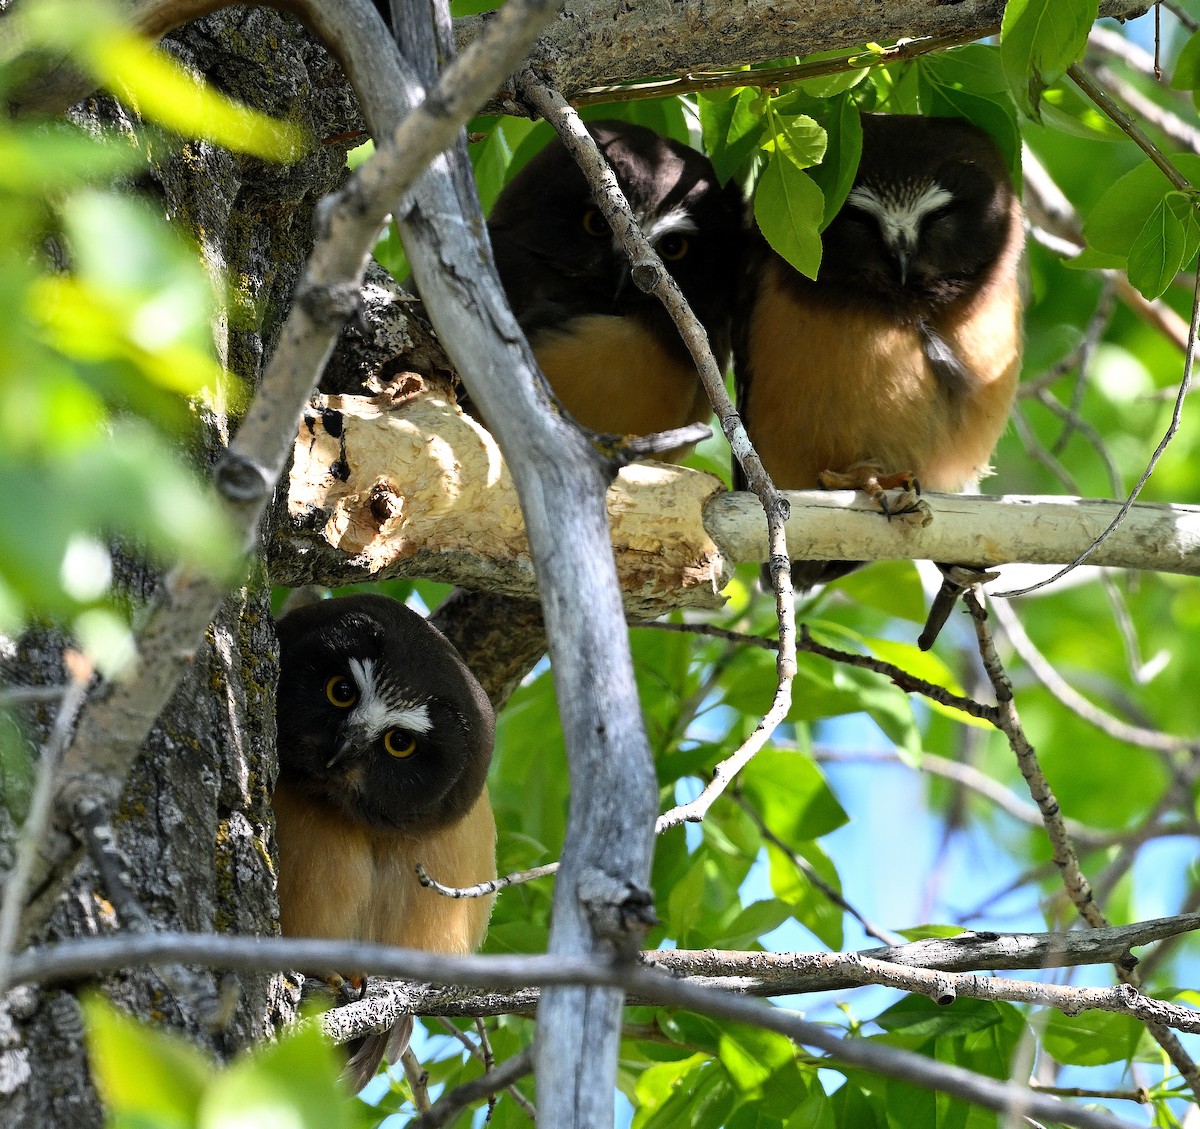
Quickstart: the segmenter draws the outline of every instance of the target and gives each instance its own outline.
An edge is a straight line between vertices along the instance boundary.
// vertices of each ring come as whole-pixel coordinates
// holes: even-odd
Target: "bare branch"
[[[1128,1124],[1107,1114],[1080,1108],[1035,1093],[1018,1084],[997,1082],[916,1054],[858,1038],[842,1038],[826,1026],[805,1021],[796,1014],[749,999],[666,976],[650,968],[564,955],[526,957],[456,957],[409,950],[388,950],[381,946],[313,941],[253,940],[224,937],[181,938],[158,935],[137,938],[73,941],[15,959],[12,973],[17,980],[51,978],[55,965],[61,975],[74,959],[73,974],[127,964],[135,951],[139,960],[181,959],[186,961],[209,960],[219,951],[224,967],[239,967],[241,957],[262,963],[302,961],[306,966],[356,967],[369,971],[499,987],[525,983],[554,984],[585,983],[619,987],[636,996],[766,1028],[828,1053],[832,1065],[841,1062],[942,1091],[991,1109],[1010,1110],[1083,1129],[1130,1129]],[[844,954],[814,954],[819,957],[844,959]],[[743,954],[747,957],[766,958],[773,954]]]
[[[658,298],[672,319],[692,357],[707,394],[733,452],[765,512],[772,586],[775,596],[780,645],[776,662],[777,684],[768,711],[742,746],[718,766],[710,782],[696,799],[658,818],[656,834],[683,821],[700,822],[713,802],[764,745],[789,712],[795,670],[795,616],[785,524],[789,507],[765,470],[726,391],[723,374],[712,353],[707,334],[649,240],[642,234],[611,170],[581,120],[561,96],[537,79],[531,69],[525,71],[518,83],[522,94],[555,128],[585,174],[606,221],[626,251],[637,286]]]
[[[1063,705],[1085,721],[1116,740],[1157,751],[1182,753],[1194,756],[1200,753],[1200,741],[1189,740],[1124,722],[1089,701],[1066,681],[1032,643],[1014,610],[1005,604],[997,603],[992,610],[1017,654],[1030,668],[1039,681]]]
[[[1025,734],[1016,710],[1011,683],[1003,668],[987,623],[987,616],[974,591],[966,593],[965,599],[974,621],[981,659],[996,694],[999,712],[998,725],[1008,740],[1033,799],[1041,812],[1056,864],[1060,871],[1065,888],[1080,916],[1093,928],[1109,927],[1109,923],[1094,899],[1092,889],[1079,864],[1078,857],[1064,823],[1058,802],[1041,768],[1035,751]],[[1146,1028],[1160,1045],[1196,1095],[1200,1095],[1200,1071],[1174,1033],[1158,1020],[1146,1019]],[[1130,966],[1117,963],[1117,974],[1127,986],[1138,987],[1139,979]],[[1200,309],[1200,278],[1197,274],[1197,308]]]
[[[454,956],[360,942],[161,932],[75,939],[31,949],[14,956],[5,988],[24,983],[53,983],[113,969],[160,964],[167,961],[249,971],[303,967],[315,971],[354,967],[370,977],[394,977],[413,982],[383,985],[379,990],[396,998],[395,1010],[377,1013],[371,987],[367,998],[327,1012],[321,1021],[337,1042],[368,1030],[359,1017],[369,1012],[379,1027],[404,1014],[473,1016],[530,1010],[528,1005],[476,1007],[471,1003],[482,990],[568,982],[584,967],[618,975],[611,965],[570,958],[565,964],[547,956]],[[640,953],[640,959],[675,976],[724,983],[729,989],[749,995],[771,996],[849,988],[860,981],[847,979],[838,963],[846,958],[864,958],[906,967],[954,973],[1049,968],[1099,964],[1135,965],[1130,949],[1200,931],[1200,913],[1190,913],[1122,926],[1039,933],[972,932],[849,953],[655,950]],[[660,999],[651,993],[641,1000]]]
[[[532,1071],[534,1054],[532,1047],[527,1047],[494,1069],[486,1071],[483,1075],[448,1092],[419,1117],[409,1123],[409,1129],[435,1129],[450,1124],[458,1114],[477,1102],[490,1097]]]
[[[396,127],[390,143],[356,173],[337,197],[325,201],[317,240],[277,347],[239,431],[213,473],[215,486],[245,547],[250,550],[261,517],[290,450],[303,407],[332,346],[338,328],[355,307],[358,284],[377,233],[395,198],[412,184],[431,157],[453,141],[461,125],[527,49],[539,21],[548,14],[549,4],[534,5],[533,17],[525,10],[532,1],[510,4],[459,65],[449,67],[439,88]],[[139,665],[130,680],[103,689],[82,712],[75,739],[65,754],[56,787],[54,832],[43,845],[33,883],[36,894],[24,926],[29,930],[49,917],[78,847],[71,830],[77,801],[94,799],[113,807],[142,740],[165,705],[218,608],[224,591],[219,582],[176,568],[159,589],[138,637]],[[349,36],[364,68],[387,67],[383,24],[366,0],[347,0],[340,8],[355,7],[356,19],[346,20],[318,0],[297,0],[314,28],[327,31],[331,39]]]

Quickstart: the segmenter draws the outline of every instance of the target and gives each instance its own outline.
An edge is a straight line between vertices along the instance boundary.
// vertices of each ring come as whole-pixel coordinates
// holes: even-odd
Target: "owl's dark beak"
[[[906,285],[908,275],[910,256],[910,251],[902,247],[895,248],[895,257],[897,264],[899,283],[902,288]]]
[[[326,768],[330,769],[337,765],[362,753],[367,747],[374,734],[361,724],[353,721],[347,721],[341,728],[341,738],[333,756],[327,763]]]

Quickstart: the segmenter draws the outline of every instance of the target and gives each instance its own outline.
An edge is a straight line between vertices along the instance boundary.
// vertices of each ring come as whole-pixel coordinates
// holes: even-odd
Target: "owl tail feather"
[[[369,1034],[361,1039],[352,1041],[348,1046],[351,1052],[344,1073],[354,1093],[358,1093],[376,1074],[380,1061],[386,1057],[388,1065],[394,1065],[408,1047],[413,1028],[414,1018],[410,1015],[400,1017],[391,1028]]]

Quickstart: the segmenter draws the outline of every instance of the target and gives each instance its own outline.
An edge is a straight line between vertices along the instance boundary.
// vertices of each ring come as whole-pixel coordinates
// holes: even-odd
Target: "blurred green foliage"
[[[111,544],[120,540],[163,563],[182,561],[225,576],[236,566],[228,522],[197,476],[200,441],[195,406],[222,412],[237,408],[241,393],[215,359],[211,330],[223,281],[208,274],[195,247],[144,199],[131,195],[127,185],[146,170],[144,153],[119,137],[91,134],[64,122],[0,118],[0,325],[0,480],[6,515],[0,525],[0,631],[15,632],[33,616],[69,621],[78,640],[104,666],[114,667],[130,653],[123,615],[111,601]],[[163,53],[127,31],[110,5],[69,0],[31,0],[5,19],[5,51],[0,57],[0,95],[20,83],[31,50],[65,55],[155,123],[272,159],[293,159],[303,141],[294,128],[238,106],[185,73]]]

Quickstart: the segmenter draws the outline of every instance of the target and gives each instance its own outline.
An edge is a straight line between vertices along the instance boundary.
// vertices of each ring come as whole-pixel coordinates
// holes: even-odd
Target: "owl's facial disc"
[[[882,192],[866,186],[855,187],[847,198],[847,204],[872,216],[879,225],[884,243],[897,261],[900,285],[906,285],[910,259],[918,245],[922,224],[932,215],[947,206],[953,199],[952,194],[934,181],[905,181]]]
[[[349,664],[350,672],[358,690],[358,698],[340,729],[338,746],[325,768],[331,768],[348,757],[366,752],[387,731],[397,729],[420,736],[429,733],[433,727],[428,704],[407,697],[378,672],[373,659],[350,659]]]

